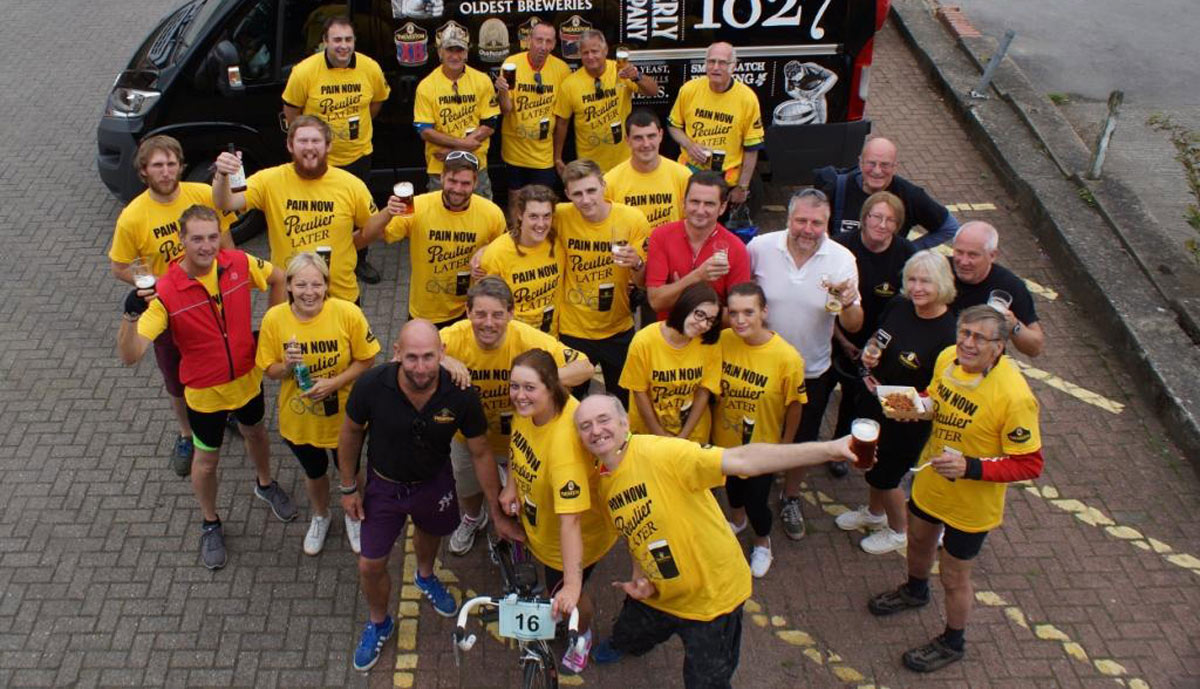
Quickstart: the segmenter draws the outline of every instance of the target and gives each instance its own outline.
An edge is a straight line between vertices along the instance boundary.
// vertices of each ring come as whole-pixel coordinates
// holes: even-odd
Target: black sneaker
[[[831,476],[835,478],[841,478],[846,476],[849,472],[849,468],[848,461],[841,461],[827,462],[827,468]]]
[[[924,673],[933,672],[962,659],[965,655],[965,650],[957,650],[951,647],[939,636],[926,644],[906,651],[902,656],[902,663],[911,670]]]
[[[211,570],[223,568],[227,560],[227,556],[223,536],[223,529],[220,523],[203,526],[200,540],[202,561],[205,567]]]
[[[171,456],[169,460],[169,467],[178,477],[186,477],[190,475],[194,453],[194,447],[192,438],[180,435],[177,439]]]
[[[914,596],[908,592],[906,585],[902,584],[897,589],[877,595],[868,601],[868,609],[871,614],[878,616],[885,616],[911,609],[915,609],[923,607],[929,603],[929,597],[919,598]]]
[[[367,284],[378,284],[381,280],[381,275],[375,267],[364,258],[358,262],[355,271],[356,275]]]

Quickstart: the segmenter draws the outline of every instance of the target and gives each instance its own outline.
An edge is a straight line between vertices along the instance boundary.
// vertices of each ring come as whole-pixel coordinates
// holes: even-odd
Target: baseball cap
[[[469,36],[466,30],[456,25],[450,25],[443,30],[439,37],[439,46],[443,48],[460,48],[465,50],[469,48]]]

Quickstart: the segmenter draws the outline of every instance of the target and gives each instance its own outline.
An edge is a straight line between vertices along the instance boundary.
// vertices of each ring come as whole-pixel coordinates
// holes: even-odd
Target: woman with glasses
[[[904,225],[905,211],[901,198],[882,190],[868,197],[861,208],[859,230],[835,234],[834,240],[846,247],[855,256],[858,275],[858,284],[862,295],[863,325],[857,332],[849,333],[839,327],[834,330],[833,365],[843,390],[835,426],[835,438],[847,434],[860,398],[866,394],[862,384],[861,349],[876,328],[878,319],[885,305],[901,290],[901,269],[916,250],[906,238],[897,236],[898,229]]]
[[[803,359],[794,347],[767,326],[767,302],[762,288],[752,281],[731,286],[727,303],[730,327],[720,334],[720,346],[722,362],[721,391],[716,406],[712,443],[721,447],[736,447],[754,442],[771,443],[791,443],[801,421],[802,405],[807,401]],[[774,473],[750,477],[729,476],[726,481],[726,493],[731,509],[730,526],[736,535],[750,525],[754,533],[750,558],[751,574],[757,578],[765,577],[773,560],[770,537],[772,514],[768,504]]]
[[[876,616],[888,615],[926,605],[930,598],[928,580],[941,535],[945,549],[939,558],[939,578],[945,591],[946,626],[943,633],[929,642],[904,652],[901,659],[909,669],[928,673],[960,659],[965,655],[965,629],[973,598],[970,573],[988,533],[1002,524],[1007,483],[1038,478],[1043,468],[1037,401],[1017,366],[1003,353],[1010,334],[1004,315],[985,304],[964,309],[958,317],[955,346],[945,348],[936,359],[930,391],[935,411],[930,437],[921,453],[908,506],[911,515],[907,551],[907,582],[868,601],[868,610]]]
[[[354,381],[369,368],[381,348],[360,308],[350,302],[328,297],[329,273],[325,260],[313,252],[298,253],[289,263],[285,274],[289,300],[266,311],[260,327],[256,363],[270,378],[282,381],[278,401],[280,434],[303,468],[313,516],[302,547],[306,555],[318,555],[322,550],[330,523],[330,491],[328,469],[331,458],[334,462],[347,399]],[[360,523],[346,514],[345,521],[347,536],[354,552],[360,552]]]
[[[720,391],[721,360],[719,348],[714,346],[720,334],[721,309],[716,291],[707,283],[697,283],[684,290],[664,321],[652,323],[639,331],[633,338],[619,384],[632,393],[633,401],[630,410],[630,427],[633,433],[647,433],[660,436],[687,438],[702,444],[709,442],[711,421],[709,400]]]
[[[565,252],[555,248],[556,233],[552,223],[556,197],[549,187],[534,184],[526,186],[515,192],[511,211],[512,219],[508,232],[492,241],[482,253],[481,266],[484,273],[499,276],[509,287],[513,294],[514,318],[553,336],[558,336],[558,308],[561,297],[562,276],[565,270]]]
[[[934,374],[934,361],[943,350],[954,342],[955,332],[954,317],[948,306],[955,298],[954,278],[947,260],[933,251],[920,251],[907,261],[903,270],[903,287],[900,295],[888,302],[872,335],[874,345],[863,352],[862,363],[871,373],[857,407],[857,415],[874,419],[881,424],[876,464],[864,475],[869,487],[869,504],[838,516],[835,523],[844,530],[855,530],[864,527],[875,530],[860,542],[861,549],[872,554],[881,554],[904,548],[907,542],[907,518],[901,481],[914,463],[928,439],[931,424],[927,421],[894,421],[886,418],[874,389],[880,384],[913,387],[920,391],[928,389]]]
[[[574,414],[579,405],[559,379],[557,362],[546,350],[534,348],[515,357],[509,380],[510,396],[514,411],[508,481],[499,497],[500,506],[511,516],[518,517],[525,532],[527,547],[545,568],[546,588],[553,596],[555,613],[566,616],[578,605],[580,612],[579,628],[584,642],[582,650],[571,644],[563,658],[563,666],[574,675],[585,669],[592,638],[590,624],[594,608],[591,599],[581,589],[594,567],[618,538],[595,492],[598,482],[597,465],[582,444],[574,425]]]

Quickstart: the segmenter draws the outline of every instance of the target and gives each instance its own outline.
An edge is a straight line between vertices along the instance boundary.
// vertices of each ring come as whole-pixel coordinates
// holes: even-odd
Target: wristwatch
[[[1011,335],[1014,336],[1021,330],[1022,326],[1020,322],[1016,322],[1012,329]]]
[[[358,488],[357,484],[350,486],[344,486],[339,484],[339,489],[342,495],[352,495],[357,492]]]

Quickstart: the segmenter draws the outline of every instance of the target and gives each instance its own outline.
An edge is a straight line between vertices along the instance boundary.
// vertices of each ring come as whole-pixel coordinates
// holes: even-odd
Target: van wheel
[[[229,229],[236,245],[240,245],[253,239],[265,231],[266,223],[264,214],[259,210],[242,211]],[[184,176],[185,181],[212,184],[214,157],[203,157],[201,163],[189,164]]]

